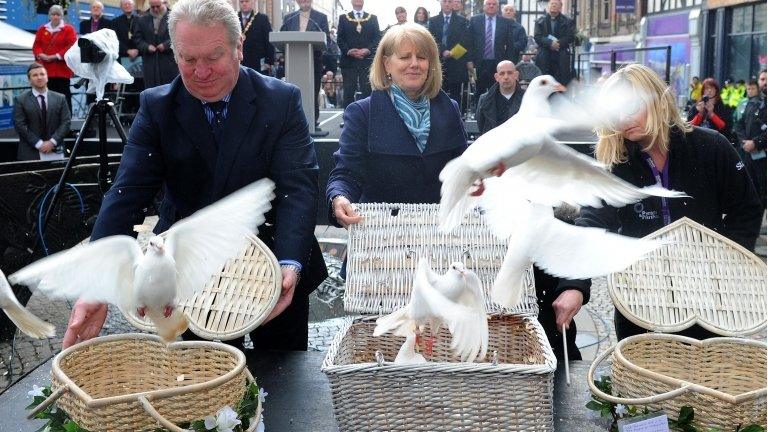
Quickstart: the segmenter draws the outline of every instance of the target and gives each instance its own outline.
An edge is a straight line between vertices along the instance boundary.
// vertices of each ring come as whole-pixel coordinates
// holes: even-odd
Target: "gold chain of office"
[[[350,13],[346,15],[346,16],[349,21],[357,23],[356,30],[359,33],[363,32],[362,31],[362,24],[368,21],[369,21],[372,16],[370,13],[367,18],[357,18],[354,16],[354,12],[350,12]]]
[[[249,19],[244,27],[242,34],[243,34],[243,40],[245,40],[247,33],[251,26],[257,14],[256,12],[252,12],[250,17],[249,18]]]

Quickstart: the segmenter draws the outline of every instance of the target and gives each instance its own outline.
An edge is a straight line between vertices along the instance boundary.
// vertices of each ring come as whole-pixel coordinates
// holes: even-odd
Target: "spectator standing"
[[[90,6],[90,18],[80,22],[79,30],[80,30],[79,34],[83,35],[97,31],[106,28],[111,28],[110,20],[103,16],[103,9],[104,7],[102,3],[98,1],[93,1]]]
[[[117,36],[119,43],[119,60],[122,65],[125,66],[134,78],[134,83],[124,85],[125,92],[122,113],[134,113],[138,111],[139,101],[138,95],[144,88],[143,71],[141,71],[138,63],[141,59],[139,52],[133,42],[133,37],[138,17],[134,11],[134,0],[121,0],[120,4],[122,12],[122,14],[111,21],[111,26]]]
[[[524,51],[527,42],[524,31],[520,25],[504,18],[499,13],[499,0],[485,0],[482,14],[474,15],[470,21],[470,33],[471,47],[470,51],[474,60],[470,66],[477,69],[477,94],[483,94],[494,82],[494,76],[497,64],[503,60],[518,61],[520,53]]]
[[[47,73],[48,83],[47,88],[63,95],[71,112],[72,105],[71,101],[70,78],[74,75],[64,61],[64,56],[66,52],[77,40],[75,29],[63,21],[63,8],[58,5],[52,5],[48,13],[50,21],[37,29],[32,49],[36,60],[43,65]]]
[[[150,88],[169,83],[178,75],[178,70],[174,59],[168,27],[168,10],[165,0],[149,0],[150,12],[137,20],[134,36],[134,43],[141,53],[143,60],[143,72],[145,88]]]
[[[13,108],[14,128],[19,137],[19,144],[17,156],[17,160],[41,160],[62,159],[64,155],[64,139],[70,130],[70,111],[62,94],[49,90],[47,86],[48,80],[46,69],[40,63],[33,63],[28,68],[27,73],[31,89],[24,91],[15,98]]]
[[[264,14],[258,12],[256,8],[257,0],[239,0],[240,8],[238,15],[244,40],[242,64],[264,74],[268,74],[275,62],[275,48],[269,41],[269,34],[272,30],[268,17]]]
[[[706,78],[702,84],[702,98],[690,110],[688,114],[688,120],[692,125],[715,130],[719,132],[730,139],[732,130],[732,112],[723,102],[720,98],[720,93],[717,82],[712,78]]]
[[[575,24],[573,20],[561,13],[562,7],[562,0],[549,0],[547,7],[547,14],[537,19],[535,23],[534,38],[538,47],[538,52],[536,63],[542,73],[551,75],[563,85],[567,85],[572,78],[571,63],[571,45],[575,40]]]
[[[509,3],[505,5],[504,5],[501,10],[502,12],[502,16],[507,19],[511,20],[516,21],[516,11],[513,5]]]
[[[327,46],[330,38],[329,33],[328,20],[326,15],[312,8],[312,0],[297,0],[300,9],[285,16],[280,31],[303,31],[323,32]],[[313,54],[314,66],[314,84],[315,104],[314,109],[315,113],[315,131],[320,131],[319,126],[319,93],[323,71],[323,53],[324,49],[321,47],[315,47]]]
[[[519,74],[513,62],[505,60],[497,64],[497,70],[494,75],[495,83],[491,86],[487,92],[480,96],[478,103],[476,117],[478,128],[481,135],[505,122],[519,111],[522,100],[525,91],[519,87],[518,82]]]
[[[443,89],[450,97],[461,105],[462,85],[468,83],[468,62],[469,56],[466,52],[469,47],[468,20],[452,11],[452,0],[441,0],[441,13],[429,19],[429,30],[437,43],[440,54],[440,60],[443,71]],[[455,49],[466,51],[455,57],[451,51]]]
[[[372,91],[369,79],[369,71],[373,57],[380,39],[380,29],[377,17],[364,11],[364,0],[351,0],[353,10],[339,17],[338,32],[338,43],[341,53],[340,67],[345,79],[344,86],[344,108],[355,100],[355,93],[359,87],[362,98],[368,97]]]
[[[421,6],[416,9],[414,16],[414,22],[425,27],[428,27],[430,18],[428,10],[422,6]]]
[[[751,159],[750,172],[754,184],[765,210],[766,206],[766,118],[766,96],[760,89],[757,81],[750,81],[746,88],[748,97],[743,113],[735,123],[734,131],[738,145]],[[760,75],[765,82],[765,70]]]

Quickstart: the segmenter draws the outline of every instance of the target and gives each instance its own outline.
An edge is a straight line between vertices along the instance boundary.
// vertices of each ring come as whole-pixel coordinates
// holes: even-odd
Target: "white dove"
[[[262,223],[274,197],[274,183],[268,179],[262,179],[246,187],[176,223],[162,236],[151,237],[145,255],[136,240],[130,236],[120,235],[108,237],[42,259],[9,276],[11,282],[25,285],[48,296],[110,303],[118,306],[124,311],[136,310],[140,316],[147,315],[155,324],[158,334],[166,341],[172,341],[187,328],[186,316],[175,305],[200,291],[213,274],[222,268],[226,262],[246,246],[246,236],[253,234]]]
[[[415,332],[413,332],[406,336],[406,340],[401,347],[393,363],[402,364],[411,364],[426,363],[427,361],[423,356],[415,351],[415,348],[417,336]]]
[[[462,263],[454,262],[444,275],[437,274],[430,267],[427,259],[421,259],[416,270],[409,304],[394,312],[378,319],[373,335],[378,336],[388,332],[407,337],[417,331],[421,334],[428,323],[433,334],[437,334],[441,325],[445,323],[452,335],[451,348],[464,361],[473,362],[478,356],[482,359],[486,355],[488,343],[488,329],[484,298],[479,278],[473,272],[466,269]]]
[[[11,288],[3,272],[0,270],[0,307],[13,323],[18,327],[20,331],[31,337],[41,339],[55,337],[55,327],[39,318],[27,309],[18,301]]]
[[[530,202],[521,195],[510,193],[510,187],[504,184],[511,176],[509,172],[500,177],[487,180],[480,205],[483,209],[487,223],[492,232],[500,238],[510,240],[507,252],[491,291],[491,297],[494,302],[505,307],[513,307],[519,303],[525,286],[524,272],[534,263],[541,269],[554,276],[572,279],[591,278],[622,270],[638,260],[647,253],[661,246],[662,242],[633,238],[614,234],[602,229],[572,226],[555,218],[552,207]]]
[[[532,80],[524,95],[519,112],[501,125],[480,136],[462,155],[446,164],[439,176],[441,181],[440,230],[448,232],[460,224],[464,216],[477,202],[476,197],[484,193],[483,179],[509,171],[527,186],[535,187],[528,195],[530,200],[552,206],[565,202],[574,205],[602,206],[601,198],[611,205],[619,207],[637,201],[650,195],[677,197],[685,195],[657,186],[638,188],[620,179],[607,171],[603,165],[595,160],[555,141],[552,135],[556,132],[572,129],[581,129],[615,121],[620,110],[616,105],[631,98],[624,95],[621,88],[615,89],[616,97],[601,103],[591,103],[589,107],[579,106],[562,97],[555,101],[559,118],[551,117],[551,103],[546,99],[554,92],[565,89],[552,76],[544,75]]]

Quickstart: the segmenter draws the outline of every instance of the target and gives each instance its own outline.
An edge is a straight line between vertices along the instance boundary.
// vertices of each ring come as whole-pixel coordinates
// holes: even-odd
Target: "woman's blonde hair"
[[[416,51],[428,59],[429,67],[426,80],[418,96],[425,96],[430,99],[438,95],[442,85],[442,73],[437,46],[430,32],[420,25],[411,23],[407,23],[390,27],[382,38],[379,44],[371,66],[369,78],[373,90],[388,90],[393,82],[385,70],[385,62],[386,58],[396,54],[398,48],[402,46],[404,40],[412,43]]]
[[[615,91],[621,91],[622,87],[630,91],[632,95],[646,112],[646,124],[643,133],[651,138],[650,144],[642,150],[647,151],[655,147],[665,152],[669,150],[670,131],[674,126],[683,132],[689,132],[692,128],[680,115],[677,109],[673,92],[652,69],[640,64],[630,64],[620,69],[606,80],[601,90],[601,97],[610,98]],[[627,150],[622,133],[617,127],[608,128],[598,128],[597,133],[599,138],[595,153],[597,160],[607,165],[612,166],[627,161]]]

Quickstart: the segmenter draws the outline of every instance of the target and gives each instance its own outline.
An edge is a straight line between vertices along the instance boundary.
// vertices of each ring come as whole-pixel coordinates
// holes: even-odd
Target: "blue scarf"
[[[415,139],[420,152],[424,152],[426,147],[431,125],[430,114],[430,105],[429,100],[426,96],[422,96],[418,101],[412,101],[398,86],[393,83],[390,88],[394,106],[408,129]]]

